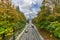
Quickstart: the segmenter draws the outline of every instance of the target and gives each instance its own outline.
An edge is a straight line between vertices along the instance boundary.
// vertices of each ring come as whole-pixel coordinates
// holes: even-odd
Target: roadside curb
[[[38,31],[35,25],[33,25],[36,31],[41,39],[41,40],[45,40],[44,39],[40,33]]]
[[[21,36],[22,36],[24,32],[27,27],[26,26],[27,26],[26,24],[24,29],[20,34],[20,35],[17,36],[16,40],[19,40]]]

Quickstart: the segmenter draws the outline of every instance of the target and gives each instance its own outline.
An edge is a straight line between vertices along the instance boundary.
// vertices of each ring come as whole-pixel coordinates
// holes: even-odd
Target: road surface
[[[28,25],[26,29],[27,31],[28,29],[28,32],[24,32],[22,36],[19,40],[40,40],[40,38],[38,34],[34,28],[33,29],[31,25]]]

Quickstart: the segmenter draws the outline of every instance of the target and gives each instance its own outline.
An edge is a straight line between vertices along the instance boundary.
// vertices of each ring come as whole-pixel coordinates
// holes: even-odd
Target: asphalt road
[[[33,26],[29,25],[28,25],[26,29],[27,30],[29,30],[27,32],[25,31],[22,36],[19,40],[40,40],[39,36],[35,29],[31,27]]]

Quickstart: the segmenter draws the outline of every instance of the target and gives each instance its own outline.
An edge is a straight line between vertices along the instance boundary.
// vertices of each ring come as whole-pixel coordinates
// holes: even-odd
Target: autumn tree
[[[41,7],[40,7],[41,11],[38,12],[38,16],[37,17],[33,19],[33,21],[36,26],[39,26],[39,28],[44,30],[44,29],[51,33],[56,37],[60,38],[60,31],[59,30],[60,30],[60,5],[59,4],[57,4],[57,2],[58,0],[54,1],[55,7],[53,7],[52,14],[50,9],[51,9],[49,6],[51,6],[50,4],[49,6],[46,6],[46,2],[47,0],[44,0]],[[53,2],[50,2],[53,3]],[[51,1],[51,0],[50,1]],[[52,0],[53,1],[53,0]],[[60,1],[59,2],[60,2]],[[49,3],[48,4],[49,4]]]
[[[20,22],[21,22],[21,20],[24,20],[23,22],[24,22],[24,26],[26,22],[24,22],[26,19],[25,18],[25,16],[21,12],[20,13],[18,11],[16,11],[16,9],[14,9],[13,7],[11,7],[11,5],[8,0],[1,0],[1,2],[0,2],[0,38],[2,40],[2,39],[5,40],[5,37],[8,37],[8,39],[6,39],[7,40],[9,39],[10,36],[12,36],[14,34],[14,30],[16,33],[18,30],[17,29],[19,28],[19,26],[21,24]],[[3,2],[6,1],[6,3]],[[24,28],[22,27],[21,29]],[[22,31],[19,29],[20,31]],[[21,18],[22,18],[22,19]],[[21,27],[21,26],[20,26]]]

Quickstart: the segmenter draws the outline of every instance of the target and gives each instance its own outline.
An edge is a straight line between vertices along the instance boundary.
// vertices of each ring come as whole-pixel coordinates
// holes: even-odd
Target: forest
[[[60,38],[60,3],[59,5],[60,1],[59,2],[58,4],[57,1],[59,0],[54,1],[54,0],[51,1],[52,5],[54,4],[53,9],[52,11],[50,6],[49,8],[50,5],[46,5],[48,6],[44,5],[47,3],[50,4],[50,3],[44,0],[41,7],[40,6],[41,11],[39,11],[37,15],[39,15],[37,17],[33,19],[33,23],[39,28],[43,30],[45,30],[49,32],[50,34],[51,32],[50,36],[51,38],[54,34],[55,37]]]
[[[18,7],[15,9],[14,9],[13,5],[12,7],[10,2],[9,4],[9,0],[5,2],[7,3],[4,3],[4,0],[2,0],[0,3],[0,40],[9,40],[9,38],[11,38],[14,34],[19,33],[22,31],[25,26],[26,22],[26,20],[24,14],[18,10],[17,11]]]

